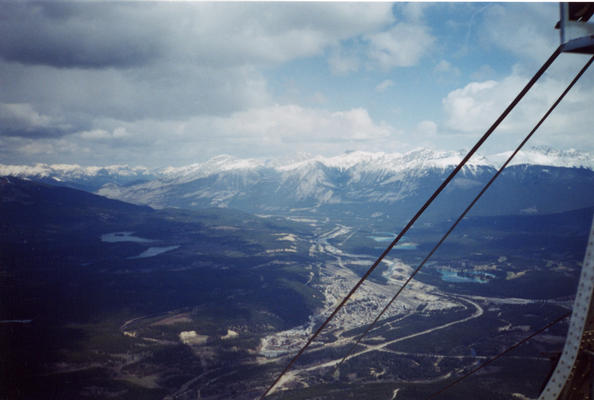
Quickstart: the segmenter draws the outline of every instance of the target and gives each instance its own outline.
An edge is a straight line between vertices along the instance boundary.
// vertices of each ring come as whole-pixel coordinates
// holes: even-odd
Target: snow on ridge
[[[440,151],[423,148],[418,148],[404,153],[392,153],[355,151],[333,156],[314,156],[307,154],[298,154],[294,157],[273,159],[238,158],[228,155],[220,155],[201,163],[195,163],[180,167],[169,167],[153,170],[142,167],[131,167],[127,165],[93,166],[84,167],[77,164],[62,164],[8,165],[0,164],[0,176],[33,177],[63,179],[90,177],[99,175],[140,176],[152,175],[172,183],[186,182],[220,172],[268,168],[276,170],[284,175],[295,173],[306,175],[307,171],[316,168],[320,165],[359,173],[384,171],[389,172],[398,172],[431,168],[445,169],[457,165],[464,157],[466,151]],[[573,149],[560,151],[544,147],[534,147],[519,152],[510,165],[526,164],[559,167],[581,167],[594,170],[594,157],[589,153]],[[472,171],[481,166],[499,167],[512,152],[504,152],[488,156],[474,155],[464,167]]]
[[[433,168],[445,169],[459,164],[466,154],[466,150],[454,151],[440,151],[423,148],[418,148],[405,153],[386,153],[380,152],[374,153],[358,151],[332,157],[319,156],[293,164],[280,167],[284,170],[289,170],[316,161],[328,167],[347,169],[355,167],[370,171],[375,170],[385,170],[393,172],[399,172],[407,170]],[[565,150],[557,150],[544,147],[533,147],[519,152],[509,165],[518,165],[523,164],[562,167],[588,168],[594,171],[594,157],[589,153],[573,149]],[[474,171],[479,167],[492,167],[497,168],[511,155],[511,151],[486,156],[476,153],[464,167]]]
[[[525,164],[557,167],[578,168],[585,168],[594,170],[594,157],[589,153],[579,151],[575,149],[571,149],[562,151],[546,148],[535,147],[519,151],[510,164],[511,165],[520,165]],[[499,164],[503,163],[513,152],[509,151],[490,156],[489,158]]]
[[[353,151],[340,155],[332,157],[326,158],[322,163],[328,167],[332,167],[344,169],[349,169],[356,165],[365,164],[373,164],[379,162],[386,157],[386,153],[380,152],[375,153],[360,151]],[[399,153],[394,153],[394,155],[399,155]]]
[[[266,161],[255,159],[242,159],[227,155],[219,155],[208,160],[202,163],[196,163],[180,167],[167,167],[159,171],[159,174],[167,179],[186,181],[208,176],[214,173],[235,170],[245,170],[257,168],[267,165]]]
[[[393,172],[398,172],[411,169],[434,168],[444,169],[458,164],[463,158],[463,152],[455,152],[435,151],[421,148],[404,153],[388,153],[378,152],[374,153],[361,151],[351,152],[336,156],[331,157],[317,156],[289,164],[279,166],[278,169],[282,171],[289,171],[303,168],[316,163],[320,163],[326,167],[337,168],[344,170],[356,168],[368,171],[372,171],[385,170]],[[490,166],[491,164],[487,158],[480,156],[475,156],[470,161],[469,166]]]

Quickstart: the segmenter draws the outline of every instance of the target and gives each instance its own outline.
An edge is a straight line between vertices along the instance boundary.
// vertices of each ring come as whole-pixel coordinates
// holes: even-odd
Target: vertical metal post
[[[545,387],[538,400],[557,400],[561,399],[580,400],[590,399],[591,383],[587,380],[591,373],[594,348],[594,308],[592,298],[594,287],[594,222],[593,220],[581,273],[566,340],[561,357],[551,377]]]
[[[560,41],[561,46],[566,43],[565,42],[565,22],[567,21],[568,15],[568,3],[566,2],[561,2],[559,3],[560,7]]]

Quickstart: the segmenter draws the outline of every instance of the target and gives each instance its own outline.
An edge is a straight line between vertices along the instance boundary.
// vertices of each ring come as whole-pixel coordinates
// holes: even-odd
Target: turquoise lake
[[[458,274],[458,271],[447,269],[438,269],[439,273],[440,271],[442,281],[456,283],[478,283],[483,284],[488,283],[489,279],[495,278],[495,275],[482,272],[469,271],[464,273],[472,276],[462,276]],[[490,278],[485,280],[485,277]]]

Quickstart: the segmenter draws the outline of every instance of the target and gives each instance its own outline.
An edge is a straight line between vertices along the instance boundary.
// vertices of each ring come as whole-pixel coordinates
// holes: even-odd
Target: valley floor
[[[550,316],[567,308],[569,301],[546,300],[461,294],[415,279],[384,316],[337,369],[338,365],[366,326],[370,323],[412,272],[413,266],[393,257],[384,261],[383,268],[364,284],[353,300],[348,303],[299,361],[274,389],[271,397],[300,398],[313,391],[320,398],[326,398],[324,392],[328,389],[333,396],[352,390],[353,385],[361,390],[369,385],[371,392],[374,385],[389,386],[393,395],[385,398],[422,398],[405,396],[413,385],[434,388],[487,360],[498,352],[547,322]],[[314,259],[324,259],[323,263],[301,266],[308,271],[306,285],[323,294],[322,304],[306,324],[263,335],[251,331],[259,340],[246,349],[236,348],[231,360],[224,362],[221,341],[215,344],[208,337],[194,342],[181,340],[204,365],[205,371],[184,381],[176,389],[168,388],[169,398],[190,399],[199,394],[201,399],[251,399],[257,397],[297,352],[313,332],[358,280],[361,268],[368,268],[375,259],[369,254],[354,254],[340,245],[354,236],[353,229],[342,224],[317,234],[309,244],[309,255]],[[563,342],[563,327],[545,337],[536,340],[525,350],[508,356],[505,361],[517,365],[511,370],[534,364],[538,378],[530,382],[496,368],[487,374],[498,383],[501,393],[534,396],[550,363],[547,353],[559,349]],[[120,327],[122,334],[160,346],[174,344],[145,335],[148,326],[181,327],[192,315],[186,310],[178,310],[156,316],[145,316],[128,321]],[[239,341],[240,333],[224,340],[226,345]]]

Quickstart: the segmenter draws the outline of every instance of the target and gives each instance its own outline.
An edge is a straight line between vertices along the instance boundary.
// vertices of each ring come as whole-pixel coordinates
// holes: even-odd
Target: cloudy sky
[[[402,152],[419,147],[449,150],[470,148],[558,45],[558,33],[553,28],[558,18],[558,3],[113,3],[35,3],[8,1],[0,9],[0,164],[73,163],[84,165],[126,164],[152,167],[177,166],[205,160],[221,153],[242,157],[288,157],[298,153],[333,155],[352,150]],[[594,70],[590,69],[534,139],[532,144],[593,151]],[[490,151],[505,151],[516,145],[588,59],[585,55],[563,54],[535,90],[489,143]]]

